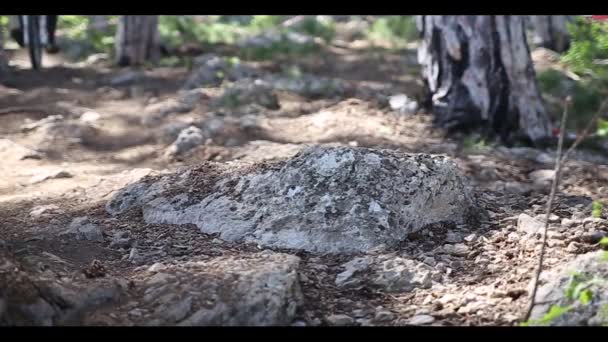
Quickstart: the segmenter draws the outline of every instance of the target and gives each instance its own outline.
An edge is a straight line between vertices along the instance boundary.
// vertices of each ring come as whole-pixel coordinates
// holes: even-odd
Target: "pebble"
[[[378,322],[384,322],[393,320],[395,317],[395,316],[392,312],[385,310],[380,310],[382,311],[377,311],[374,317],[374,320]]]
[[[59,207],[53,204],[49,204],[51,205],[44,205],[38,206],[34,208],[30,211],[30,216],[34,218],[37,218],[45,214],[50,212],[59,210]]]
[[[518,231],[522,232],[528,235],[533,235],[540,231],[543,227],[543,223],[535,218],[534,218],[529,215],[523,213],[519,215],[517,225]]]
[[[578,251],[578,247],[575,241],[569,243],[566,249],[567,252],[572,253],[576,253]]]
[[[161,309],[164,317],[169,320],[173,322],[177,322],[183,320],[187,316],[190,311],[192,307],[192,297],[188,296],[181,301],[175,304],[168,308],[164,307]]]
[[[357,318],[365,317],[367,315],[365,310],[360,309],[356,309],[352,311],[353,316]]]
[[[476,237],[476,234],[474,233],[469,235],[464,238],[465,241],[470,242],[474,241]]]
[[[149,279],[148,278],[147,284],[150,285],[162,283],[165,283],[175,278],[175,277],[167,273],[156,273],[156,274]]]
[[[451,243],[459,243],[462,241],[462,237],[458,234],[451,231],[450,230],[447,234],[446,238],[446,242]]]
[[[351,317],[347,315],[341,314],[333,314],[335,315],[330,315],[325,318],[326,322],[331,325],[334,326],[342,326],[351,325],[354,323],[354,319]]]
[[[450,245],[444,245],[444,250],[448,253],[452,255],[459,256],[465,256],[468,254],[469,250],[468,246],[465,246],[467,245],[460,243],[456,243],[458,244]]]
[[[431,266],[434,266],[436,264],[436,260],[432,257],[425,257],[423,261],[426,265],[427,264]]]
[[[162,269],[164,265],[161,263],[155,263],[149,267],[147,271],[150,272],[157,272],[161,269]]]
[[[136,317],[141,317],[142,315],[143,314],[141,309],[135,308],[137,309],[134,309],[128,312],[129,315]]]
[[[138,252],[136,248],[134,247],[133,247],[130,252],[129,255],[128,260],[132,262],[133,262],[137,259],[138,255]]]
[[[292,327],[303,327],[307,326],[306,322],[302,321],[296,321],[291,324]]]
[[[519,236],[517,233],[513,232],[510,232],[507,237],[507,241],[511,241],[514,242],[518,241],[520,237]]]
[[[606,232],[594,231],[582,235],[580,239],[584,242],[591,244],[595,244],[599,242],[602,238],[606,236]]]
[[[424,325],[433,323],[436,319],[432,316],[428,315],[417,315],[409,319],[408,324],[415,325]]]

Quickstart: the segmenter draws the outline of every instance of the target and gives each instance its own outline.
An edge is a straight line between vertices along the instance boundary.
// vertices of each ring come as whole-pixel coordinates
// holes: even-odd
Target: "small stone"
[[[563,218],[561,221],[561,226],[566,228],[570,228],[575,226],[581,223],[579,220],[570,219],[566,218]]]
[[[605,222],[605,220],[601,218],[592,217],[588,217],[583,220],[583,225],[586,227],[592,226],[596,224],[600,224],[604,222]]]
[[[533,235],[539,232],[543,227],[543,223],[540,221],[526,214],[523,213],[519,215],[517,225],[518,231],[522,232],[528,235]]]
[[[410,99],[407,95],[403,94],[400,94],[389,97],[389,104],[392,110],[398,111],[402,114],[415,114],[417,111],[419,106],[417,101]]]
[[[578,251],[578,247],[577,243],[573,241],[569,243],[566,249],[567,252],[572,253],[576,253]]]
[[[361,326],[372,326],[373,324],[373,320],[365,318],[360,318],[356,320],[356,324],[357,323]]]
[[[548,231],[547,233],[547,237],[548,239],[559,240],[563,240],[566,238],[565,235],[559,232],[552,231]]]
[[[452,244],[454,245],[447,244],[443,246],[444,251],[449,254],[457,256],[465,256],[469,253],[469,249],[467,245],[458,243],[460,244]]]
[[[141,317],[142,315],[143,314],[141,309],[136,308],[132,310],[127,313],[131,316],[137,317]]]
[[[449,293],[438,299],[438,302],[444,305],[444,306],[449,303],[455,302],[456,301],[458,297],[455,295]]]
[[[427,264],[428,265],[433,266],[437,263],[436,262],[435,258],[428,256],[423,259],[423,263]]]
[[[149,285],[153,285],[157,284],[166,283],[174,279],[175,279],[175,277],[167,273],[157,273],[149,279],[147,280],[146,284]]]
[[[549,222],[552,223],[557,223],[561,221],[561,218],[558,216],[554,214],[551,214],[549,218]]]
[[[465,241],[470,242],[474,241],[476,237],[477,237],[475,233],[473,233],[469,235],[464,238]]]
[[[87,111],[80,116],[80,120],[84,122],[90,123],[98,121],[101,117],[101,116],[99,113],[91,111]]]
[[[424,325],[433,323],[436,319],[432,316],[428,315],[417,315],[409,319],[408,324],[413,325]]]
[[[82,240],[96,241],[100,242],[103,241],[103,234],[101,229],[98,225],[93,223],[88,217],[78,217],[73,219],[69,226],[68,230],[61,234],[75,234],[77,239]]]
[[[392,312],[384,310],[382,310],[375,313],[374,320],[378,322],[385,322],[393,320],[395,317],[395,316]]]
[[[296,327],[305,327],[307,326],[306,322],[302,321],[297,321],[293,323],[289,326]]]
[[[351,317],[347,315],[341,314],[334,314],[336,315],[331,315],[326,317],[325,319],[328,324],[334,326],[344,326],[351,325],[354,323],[354,319]]]
[[[133,247],[134,248],[131,248],[129,255],[128,260],[132,262],[136,261],[136,260],[138,257],[138,253],[137,248]]]
[[[583,242],[591,244],[596,244],[606,236],[606,232],[596,231],[592,231],[582,235],[580,238]]]
[[[352,311],[352,315],[356,318],[358,318],[365,317],[367,314],[365,310],[360,309],[356,309]]]
[[[168,308],[161,308],[162,313],[164,318],[172,322],[178,322],[182,320],[187,316],[190,311],[192,307],[192,297],[188,296],[179,302],[173,305]]]
[[[60,210],[58,206],[53,204],[49,204],[51,205],[45,205],[34,207],[30,212],[30,216],[34,218],[38,218],[43,215],[45,214],[49,214],[51,212]]]
[[[529,179],[537,186],[545,186],[550,185],[555,175],[555,170],[551,169],[540,169],[542,170],[537,170],[532,172],[528,175]]]
[[[518,234],[514,232],[512,232],[507,235],[507,241],[515,242],[519,240],[519,238],[520,238]]]
[[[451,231],[449,231],[446,236],[446,242],[451,243],[459,243],[462,241],[462,237],[458,234]]]
[[[504,184],[504,188],[506,192],[516,194],[525,194],[530,192],[531,190],[530,186],[524,183],[518,182],[505,182]]]
[[[148,272],[157,272],[163,268],[165,266],[161,263],[155,263],[148,268]]]
[[[73,175],[67,171],[63,170],[46,170],[41,172],[34,175],[30,180],[30,184],[37,184],[45,181],[51,179],[69,178],[73,177]]]

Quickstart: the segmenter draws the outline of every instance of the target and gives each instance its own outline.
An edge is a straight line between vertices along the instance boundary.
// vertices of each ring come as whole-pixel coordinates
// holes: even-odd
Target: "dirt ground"
[[[530,151],[498,147],[472,148],[434,128],[429,114],[405,115],[392,110],[378,93],[417,95],[421,91],[414,50],[372,52],[355,45],[351,46],[331,46],[316,54],[278,61],[250,63],[260,69],[271,70],[279,64],[298,65],[305,73],[344,80],[355,90],[327,98],[307,98],[284,91],[278,91],[280,108],[256,114],[256,130],[252,132],[231,124],[229,112],[222,131],[210,142],[179,158],[169,158],[163,153],[171,142],[157,134],[163,124],[205,119],[213,110],[209,103],[213,96],[203,97],[191,112],[168,115],[152,125],[144,119],[149,103],[175,97],[190,72],[184,68],[156,68],[145,71],[145,80],[139,88],[110,84],[109,80],[128,71],[97,64],[75,66],[54,55],[43,71],[30,71],[21,51],[15,54],[16,70],[0,87],[0,137],[40,153],[34,156],[20,156],[0,150],[0,238],[26,266],[64,283],[92,289],[117,279],[129,282],[146,276],[145,269],[158,262],[168,264],[191,260],[208,260],[219,256],[246,255],[259,251],[257,246],[222,242],[191,228],[146,224],[138,214],[113,219],[104,209],[105,202],[118,190],[154,170],[164,172],[203,162],[257,161],[289,157],[309,144],[338,144],[395,149],[403,151],[445,154],[455,159],[472,183],[490,217],[474,231],[458,231],[452,239],[467,246],[466,252],[456,255],[443,251],[448,233],[440,230],[427,236],[414,238],[401,253],[422,261],[431,258],[442,264],[450,279],[439,286],[394,296],[367,289],[347,291],[336,287],[333,281],[346,257],[313,255],[291,251],[302,258],[301,274],[305,301],[296,321],[309,325],[324,325],[329,314],[347,314],[359,325],[407,325],[413,316],[430,315],[430,325],[514,325],[520,320],[527,302],[528,288],[539,247],[539,239],[527,240],[514,234],[519,213],[542,214],[547,198],[547,187],[535,187],[532,171],[553,168],[551,160],[539,161],[538,154],[551,155],[551,151]],[[567,164],[556,215],[561,219],[589,215],[591,200],[606,200],[608,169],[602,156],[578,157]],[[130,249],[101,242],[70,240],[60,235],[74,218],[85,216],[100,224],[108,237],[118,230],[128,231],[145,257],[136,263],[129,260]],[[143,323],[147,308],[142,303],[143,292],[134,286],[125,300],[99,307],[84,324],[107,325],[135,325]],[[586,228],[550,240],[546,264],[548,268],[600,247],[580,240]],[[101,114],[84,132],[50,133],[39,129],[27,129],[27,125],[58,114],[76,122],[84,110]],[[94,260],[105,269],[103,277],[85,277]],[[44,173],[57,174],[62,170],[68,174],[44,180]]]

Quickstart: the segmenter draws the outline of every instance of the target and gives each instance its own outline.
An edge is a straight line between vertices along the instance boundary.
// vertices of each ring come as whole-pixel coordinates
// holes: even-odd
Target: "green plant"
[[[82,49],[76,58],[81,58],[92,53],[104,52],[109,54],[113,54],[115,34],[118,22],[120,16],[109,16],[107,30],[101,31],[89,27],[90,21],[88,16],[76,15],[63,15],[58,18],[57,30],[64,36],[71,40],[70,44],[77,44],[81,45]]]
[[[469,152],[475,152],[486,151],[490,149],[494,146],[494,143],[486,141],[485,139],[473,136],[467,136],[463,139],[462,146],[463,150]]]
[[[334,38],[335,34],[335,25],[331,19],[318,20],[320,19],[313,17],[307,17],[300,23],[294,27],[294,31],[306,34],[315,37],[321,37],[324,41],[329,42]]]
[[[592,212],[592,216],[596,218],[600,218],[602,216],[603,210],[603,205],[601,202],[597,201],[593,201],[592,208],[593,206]]]
[[[608,136],[608,120],[604,120],[600,118],[597,123],[598,128],[597,129],[597,135],[604,137]]]
[[[269,15],[254,15],[251,21],[249,26],[254,29],[259,30],[263,30],[278,26],[282,22],[287,18],[287,16]]]
[[[587,288],[580,293],[579,297],[578,297],[580,302],[584,305],[588,305],[591,301],[593,297],[593,292]]]
[[[608,24],[604,22],[591,21],[583,18],[579,18],[568,25],[568,29],[571,36],[571,45],[568,51],[563,55],[562,60],[576,73],[593,76],[597,78],[606,79],[608,72],[604,66],[598,63],[598,60],[608,59]]]
[[[549,310],[541,319],[537,320],[532,320],[519,324],[522,326],[528,326],[533,324],[536,325],[546,325],[552,322],[552,321],[566,313],[572,309],[572,307],[564,307],[557,305],[552,305]]]
[[[400,45],[406,42],[412,41],[418,39],[418,33],[413,16],[384,16],[375,19],[368,30],[367,35],[370,40],[383,41],[391,43],[393,45]]]

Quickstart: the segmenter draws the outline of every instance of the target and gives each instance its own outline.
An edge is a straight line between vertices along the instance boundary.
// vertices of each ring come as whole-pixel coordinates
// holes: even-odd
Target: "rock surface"
[[[203,131],[197,127],[193,126],[189,126],[189,127],[181,131],[178,136],[174,143],[168,147],[165,153],[168,156],[177,156],[182,154],[186,152],[199,145],[203,144],[205,140],[205,136]]]
[[[335,282],[337,286],[345,288],[359,288],[370,285],[381,289],[386,292],[409,292],[416,288],[430,288],[433,280],[441,279],[441,274],[425,264],[416,261],[389,255],[383,255],[379,256],[372,256],[358,257],[343,265],[344,271],[338,274]]]
[[[82,240],[96,241],[100,242],[103,241],[103,234],[100,227],[96,224],[92,222],[88,217],[77,217],[70,223],[69,228],[64,234],[72,234],[76,235],[77,239]]]
[[[222,239],[231,241],[244,240],[271,247],[300,249],[323,253],[359,252],[369,250],[380,245],[395,246],[406,239],[408,234],[422,229],[428,224],[445,222],[466,223],[475,217],[478,212],[471,192],[456,166],[445,157],[425,155],[412,155],[384,150],[378,151],[364,148],[324,147],[307,149],[289,160],[270,166],[259,164],[239,172],[221,173],[206,183],[204,191],[192,186],[200,176],[187,172],[163,178],[154,182],[133,184],[116,195],[108,204],[109,212],[117,213],[113,208],[141,204],[144,220],[149,223],[196,224],[204,233],[219,233]],[[163,189],[175,189],[163,195]],[[130,198],[125,206],[125,197]]]
[[[542,274],[541,281],[536,300],[540,304],[536,305],[530,318],[534,325],[567,326],[600,326],[608,323],[608,264],[603,251],[582,254],[570,262]],[[543,320],[553,305],[563,308],[569,308],[566,312],[550,320]],[[588,303],[582,300],[584,290],[588,290]]]
[[[154,307],[159,325],[202,326],[215,325],[224,326],[257,326],[288,325],[293,321],[298,305],[303,301],[297,274],[300,259],[291,255],[268,252],[261,252],[244,259],[229,257],[220,257],[206,262],[188,262],[175,266],[157,266],[154,271],[156,275],[145,282],[147,305]]]

